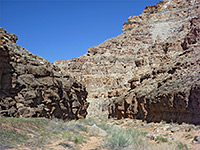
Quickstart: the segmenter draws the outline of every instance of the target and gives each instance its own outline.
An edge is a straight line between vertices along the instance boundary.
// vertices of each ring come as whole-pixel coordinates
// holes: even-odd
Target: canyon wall
[[[0,116],[17,117],[45,117],[50,118],[54,117],[64,119],[74,119],[85,118],[87,114],[87,109],[89,104],[86,100],[87,96],[86,88],[72,77],[66,73],[63,74],[61,70],[56,66],[50,63],[46,60],[38,56],[32,54],[25,49],[21,47],[16,44],[17,38],[14,34],[8,33],[0,27]]]
[[[109,117],[121,118],[125,117],[143,119],[150,121],[159,121],[164,120],[178,122],[187,122],[196,124],[200,124],[200,87],[199,83],[200,77],[200,57],[199,53],[200,35],[199,36],[200,28],[200,0],[165,0],[155,5],[146,7],[141,15],[137,16],[129,17],[127,22],[123,24],[123,33],[116,37],[109,39],[97,46],[89,48],[86,54],[71,60],[56,61],[55,64],[62,68],[63,71],[72,75],[85,84],[88,92],[88,99],[99,106],[90,110],[93,111],[100,109],[100,112],[106,110],[108,104]]]

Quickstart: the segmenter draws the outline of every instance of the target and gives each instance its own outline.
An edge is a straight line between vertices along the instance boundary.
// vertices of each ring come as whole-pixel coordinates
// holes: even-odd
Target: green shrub
[[[105,146],[110,149],[124,148],[125,147],[129,146],[131,143],[130,139],[122,132],[118,131],[117,131],[114,133],[109,137],[107,139],[105,143]]]
[[[104,142],[104,147],[108,148],[109,149],[121,149],[127,147],[135,147],[135,148],[142,144],[143,144],[143,140],[141,138],[142,132],[139,131],[131,128],[124,129],[114,126],[112,129],[110,126],[110,134],[111,134]]]
[[[159,135],[161,136],[157,136],[155,140],[158,142],[163,142],[164,143],[168,142],[168,139],[163,137],[164,136]]]
[[[183,142],[178,142],[176,148],[176,149],[181,150],[188,150],[188,149],[187,145],[182,143]]]

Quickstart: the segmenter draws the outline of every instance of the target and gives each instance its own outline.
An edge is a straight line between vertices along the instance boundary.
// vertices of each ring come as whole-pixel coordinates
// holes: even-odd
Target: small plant
[[[182,143],[183,142],[178,142],[176,147],[177,147],[178,150],[188,150],[188,149],[187,145]]]
[[[156,137],[155,141],[159,142],[163,142],[164,143],[168,142],[168,139],[160,135]]]
[[[79,144],[79,140],[76,136],[74,142],[75,144]]]
[[[85,137],[81,135],[72,135],[71,141],[72,141],[76,144],[81,144],[85,142],[86,137]]]
[[[194,137],[192,135],[188,134],[186,136],[185,134],[185,139],[188,139],[186,140],[191,139]]]
[[[166,121],[162,121],[162,124],[166,124],[167,122]]]

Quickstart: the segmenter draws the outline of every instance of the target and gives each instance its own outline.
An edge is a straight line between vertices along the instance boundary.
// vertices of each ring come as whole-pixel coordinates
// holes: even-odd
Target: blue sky
[[[2,27],[9,32],[16,34],[18,38],[17,44],[25,48],[34,54],[38,55],[52,62],[56,60],[65,60],[75,58],[86,53],[88,47],[95,46],[112,37],[114,37],[122,33],[122,26],[129,16],[139,15],[147,5],[151,5],[156,4],[160,0],[0,0],[0,27]]]

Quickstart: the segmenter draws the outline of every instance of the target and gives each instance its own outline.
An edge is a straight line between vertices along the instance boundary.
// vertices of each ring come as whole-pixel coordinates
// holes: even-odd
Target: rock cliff
[[[88,92],[88,97],[94,101],[99,103],[100,110],[105,110],[104,103],[109,101],[109,117],[123,118],[124,117],[144,119],[151,121],[160,121],[162,120],[178,122],[187,122],[196,124],[200,124],[200,64],[200,0],[165,0],[153,6],[147,6],[141,15],[128,18],[128,22],[124,23],[123,28],[123,33],[116,37],[109,39],[97,46],[89,48],[86,54],[75,59],[63,61],[56,61],[55,64],[61,67],[63,71],[67,72],[75,76],[77,79],[85,84]]]
[[[14,34],[8,33],[0,27],[0,116],[25,117],[44,117],[51,118],[53,117],[65,119],[74,119],[85,118],[87,114],[87,108],[89,104],[86,100],[87,94],[85,87],[69,75],[67,74],[63,74],[60,69],[46,60],[38,56],[32,54],[23,48],[16,44],[17,38]]]

